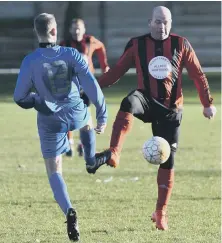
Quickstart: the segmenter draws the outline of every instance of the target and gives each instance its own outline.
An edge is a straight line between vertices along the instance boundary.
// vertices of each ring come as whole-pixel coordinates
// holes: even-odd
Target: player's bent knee
[[[62,174],[62,156],[60,155],[58,156],[57,156],[53,158],[45,159],[45,164],[48,176],[49,178],[52,174],[56,173],[58,173]]]
[[[170,145],[171,151],[175,153],[177,150],[177,143],[174,143]]]
[[[135,112],[137,102],[138,102],[136,97],[134,96],[128,96],[124,98],[121,103],[120,108],[121,111],[128,112],[134,114]]]
[[[176,143],[171,145],[170,144],[171,150],[170,156],[166,162],[160,165],[160,168],[165,169],[173,169],[174,165],[174,160],[175,154],[177,150],[177,146],[176,146],[177,144]]]
[[[87,123],[87,125],[86,125],[79,130],[83,131],[87,131],[93,129],[93,124],[92,117],[91,114]]]
[[[130,112],[131,106],[131,105],[129,101],[128,97],[125,97],[122,101],[120,106],[120,110],[126,112]]]

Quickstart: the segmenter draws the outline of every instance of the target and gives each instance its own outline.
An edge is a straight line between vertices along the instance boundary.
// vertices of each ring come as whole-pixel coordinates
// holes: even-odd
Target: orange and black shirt
[[[94,66],[92,61],[92,57],[95,52],[97,54],[100,65],[101,68],[103,72],[105,72],[108,65],[107,59],[106,50],[103,43],[97,39],[93,36],[89,35],[84,35],[82,41],[71,40],[63,41],[59,44],[62,46],[71,47],[76,48],[79,52],[87,57],[90,71],[93,73],[94,73]]]
[[[119,78],[125,74],[130,68],[135,67],[137,74],[137,88],[144,90],[149,92],[150,96],[169,108],[182,108],[183,104],[182,81],[182,71],[184,67],[187,69],[189,77],[193,80],[198,91],[202,105],[205,107],[209,107],[213,100],[210,94],[208,82],[206,77],[202,70],[197,57],[191,45],[186,38],[171,33],[168,38],[162,41],[153,39],[150,33],[145,35],[131,39],[128,43],[123,54],[118,61],[115,66],[99,78],[99,83],[101,87],[105,87],[111,85],[119,80]]]

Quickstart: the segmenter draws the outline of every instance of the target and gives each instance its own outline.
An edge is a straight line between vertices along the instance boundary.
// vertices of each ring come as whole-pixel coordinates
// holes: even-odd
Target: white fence
[[[14,74],[18,74],[20,69],[14,68],[10,68],[12,69],[0,69],[0,74],[9,75]],[[202,69],[206,73],[221,73],[221,67],[206,67]],[[131,68],[126,74],[127,75],[131,75],[136,74],[136,70],[135,68]],[[95,75],[101,74],[101,70],[100,69],[96,69],[95,71]],[[183,73],[187,73],[186,68],[185,70],[184,68]]]

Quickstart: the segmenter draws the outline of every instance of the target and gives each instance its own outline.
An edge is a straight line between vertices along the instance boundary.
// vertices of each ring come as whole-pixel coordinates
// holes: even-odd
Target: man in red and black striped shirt
[[[175,34],[170,33],[172,20],[170,10],[164,7],[161,6],[154,8],[151,22],[150,23],[151,32],[143,36],[132,38],[128,43],[123,54],[118,61],[116,65],[112,68],[99,79],[99,83],[101,87],[106,87],[112,85],[132,67],[136,67],[138,84],[137,89],[123,99],[113,127],[110,145],[110,158],[107,164],[111,166],[116,167],[119,163],[120,155],[126,135],[129,133],[133,125],[134,116],[144,122],[148,122],[152,124],[153,135],[165,138],[169,143],[171,147],[171,154],[166,163],[160,165],[157,178],[158,190],[158,197],[155,211],[152,216],[153,221],[156,222],[157,229],[166,230],[168,227],[166,217],[166,208],[171,195],[174,182],[174,158],[178,143],[179,129],[182,118],[183,97],[182,90],[182,68],[186,68],[190,77],[194,82],[198,91],[203,108],[203,112],[204,116],[210,119],[215,115],[216,109],[212,104],[213,99],[210,94],[208,82],[201,68],[200,64],[196,55],[188,40]]]
[[[61,46],[72,47],[77,49],[83,57],[86,62],[87,62],[89,66],[89,70],[93,73],[94,73],[94,67],[92,59],[93,55],[96,54],[98,58],[101,69],[103,73],[107,72],[109,70],[109,66],[107,60],[106,50],[104,44],[93,36],[91,35],[87,35],[85,34],[86,30],[84,21],[82,19],[78,18],[72,20],[69,31],[70,31],[71,38],[67,40],[62,41],[60,44]],[[72,157],[73,153],[73,133],[74,132],[70,131],[68,133],[68,137],[70,145],[70,149],[71,150],[66,153],[67,156]],[[90,105],[90,101],[86,94],[82,91],[81,93],[81,97],[86,105],[89,107]],[[81,141],[78,145],[77,150],[80,156],[84,155],[83,154],[83,147],[81,143]]]

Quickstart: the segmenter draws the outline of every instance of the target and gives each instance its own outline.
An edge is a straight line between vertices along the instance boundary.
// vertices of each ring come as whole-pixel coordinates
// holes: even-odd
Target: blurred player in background
[[[153,135],[165,138],[169,143],[171,147],[171,154],[166,163],[160,165],[157,176],[158,192],[158,197],[155,211],[152,215],[152,220],[155,222],[158,229],[164,230],[168,229],[166,213],[167,206],[170,198],[174,183],[174,157],[178,145],[179,129],[182,118],[183,97],[182,90],[182,70],[184,66],[187,70],[190,78],[193,80],[198,91],[203,108],[203,115],[207,118],[212,119],[216,113],[216,109],[212,103],[213,100],[210,94],[208,82],[206,77],[202,70],[197,57],[191,45],[186,38],[170,33],[172,20],[170,10],[165,7],[161,6],[154,8],[150,24],[151,32],[143,36],[132,38],[128,43],[123,54],[118,61],[116,65],[112,68],[99,79],[99,83],[102,88],[112,85],[132,67],[136,67],[137,74],[138,88],[123,99],[114,123],[110,143],[110,155],[110,159],[107,164],[111,166],[116,167],[119,163],[121,151],[127,134],[131,131],[133,124],[134,116],[146,123],[151,123]]]
[[[80,85],[96,108],[97,127],[94,129],[99,133],[103,133],[106,126],[107,114],[105,100],[100,88],[96,80],[89,70],[88,66],[78,51],[73,48],[63,47],[56,45],[57,37],[57,24],[54,16],[50,14],[44,13],[37,16],[34,21],[34,28],[38,38],[39,46],[35,51],[25,57],[21,65],[14,94],[14,101],[21,107],[25,109],[35,108],[38,112],[37,121],[42,153],[45,163],[49,181],[55,199],[66,216],[67,220],[67,232],[71,241],[79,241],[79,231],[76,211],[73,207],[71,203],[65,182],[62,175],[62,154],[69,150],[69,144],[67,136],[68,131],[77,129],[81,129],[81,141],[83,145],[86,164],[86,168],[89,173],[94,173],[103,161],[104,156],[100,157],[95,155],[95,133],[87,106],[85,105],[80,97]],[[36,93],[30,91],[35,87]]]
[[[85,22],[81,19],[77,18],[72,20],[71,23],[69,31],[70,31],[71,38],[67,40],[62,41],[60,44],[61,46],[72,47],[77,49],[81,54],[86,62],[87,62],[89,66],[89,70],[93,73],[94,73],[94,67],[92,59],[94,53],[96,53],[98,58],[101,69],[103,73],[108,72],[109,68],[107,61],[107,57],[105,48],[103,43],[91,35],[86,35]],[[66,154],[67,156],[72,157],[74,152],[73,149],[74,145],[73,134],[72,130],[68,132],[68,137],[70,145],[70,149]],[[88,108],[90,105],[90,101],[88,97],[85,93],[86,92],[81,91],[81,97]],[[83,147],[81,142],[79,142],[77,146],[77,149],[79,156],[83,156]],[[80,132],[80,139],[81,137],[81,130]]]

